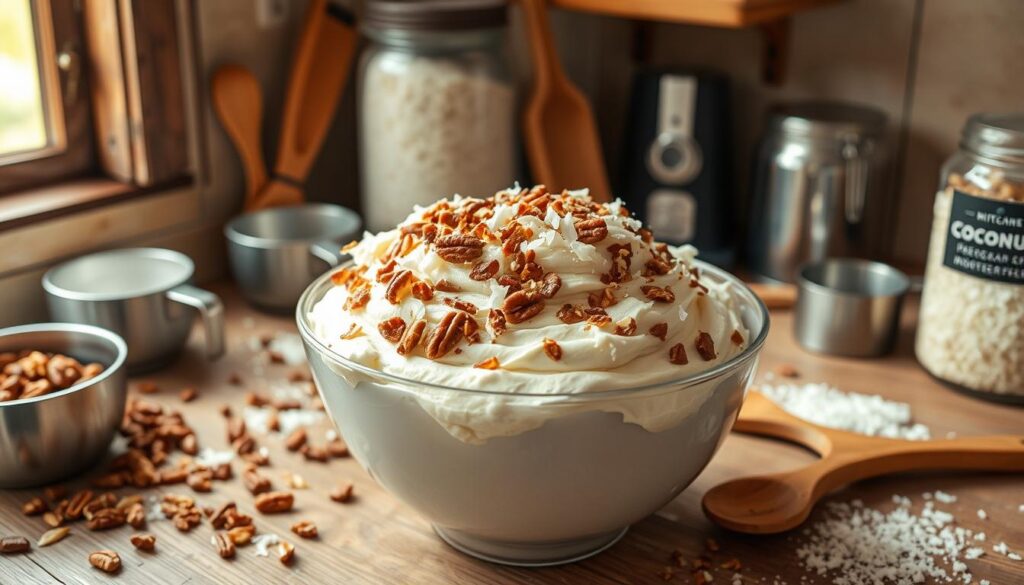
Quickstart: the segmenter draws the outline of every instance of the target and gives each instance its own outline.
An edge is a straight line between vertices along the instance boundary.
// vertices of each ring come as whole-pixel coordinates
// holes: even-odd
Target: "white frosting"
[[[424,210],[417,210],[397,229],[366,237],[351,251],[355,264],[370,267],[364,275],[371,283],[371,297],[365,308],[350,311],[343,309],[351,291],[345,286],[335,286],[315,306],[309,318],[319,339],[340,356],[394,376],[453,388],[497,390],[509,396],[419,388],[415,392],[423,407],[454,436],[468,442],[481,442],[491,437],[513,435],[539,426],[548,418],[581,409],[578,400],[572,407],[555,399],[521,394],[568,395],[634,388],[679,379],[708,369],[740,353],[749,340],[728,286],[699,279],[691,264],[696,250],[689,245],[672,251],[679,260],[665,275],[643,276],[642,271],[655,252],[639,235],[640,222],[620,213],[621,202],[605,205],[608,236],[594,245],[579,242],[572,216],[562,217],[549,207],[543,218],[517,215],[517,205],[497,205],[485,223],[495,233],[514,219],[534,233],[520,248],[524,253],[532,250],[543,271],[559,274],[562,285],[540,314],[495,336],[486,324],[489,308],[501,308],[508,291],[495,280],[475,281],[468,276],[476,262],[499,261],[499,275],[508,271],[510,260],[497,245],[485,244],[482,257],[464,265],[443,260],[432,245],[422,242],[406,255],[397,259],[398,269],[409,269],[416,278],[432,284],[444,279],[462,289],[456,293],[435,291],[433,300],[425,302],[406,294],[396,305],[384,298],[388,282],[378,283],[373,277],[387,251],[401,236],[400,228],[422,221]],[[425,318],[428,332],[453,308],[443,302],[449,296],[479,307],[475,317],[481,326],[479,343],[460,342],[457,349],[437,359],[428,359],[421,349],[404,356],[378,332],[378,323],[397,315],[409,323]],[[600,328],[584,321],[566,325],[555,314],[565,304],[588,307],[588,294],[606,288],[600,277],[612,267],[609,245],[629,244],[633,252],[629,278],[613,290],[618,301],[605,309],[612,322]],[[656,402],[632,400],[604,401],[589,408],[623,413],[624,419],[656,432],[674,423],[701,402],[695,389],[694,396],[664,395]],[[705,361],[694,344],[700,331],[711,335],[717,356]],[[644,296],[643,286],[669,287],[675,297],[673,302],[655,302]],[[669,362],[669,347],[682,343],[690,361],[683,366]],[[544,350],[543,339],[555,340],[562,350],[561,360],[552,360]],[[636,320],[636,335],[626,336],[615,333],[616,323],[626,323],[631,318]],[[665,341],[649,333],[652,325],[667,323]],[[501,368],[493,370],[472,367],[495,356]],[[364,334],[347,340],[341,336],[358,326]],[[462,200],[457,197],[449,204],[456,209]]]

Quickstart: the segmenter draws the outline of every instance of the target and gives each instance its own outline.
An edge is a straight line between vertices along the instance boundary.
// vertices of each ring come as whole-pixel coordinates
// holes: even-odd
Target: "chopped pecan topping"
[[[631,259],[633,254],[631,244],[613,244],[607,248],[611,255],[612,266],[607,276],[607,281],[612,282],[620,283],[630,279],[630,275]]]
[[[411,283],[413,276],[410,270],[400,270],[393,275],[388,284],[385,295],[386,299],[392,304],[398,304],[401,300],[404,292]]]
[[[341,335],[341,339],[346,340],[350,340],[363,335],[362,328],[357,324],[353,323],[347,331]]]
[[[477,313],[479,310],[477,306],[472,303],[455,298],[447,297],[443,299],[444,304],[445,304],[461,311],[464,311],[472,315]]]
[[[543,309],[544,305],[543,301],[537,295],[524,290],[520,290],[513,293],[506,298],[503,305],[503,310],[509,323],[515,324],[524,322],[540,313]]]
[[[577,233],[577,238],[581,243],[588,244],[595,244],[605,239],[608,235],[607,223],[602,218],[592,218],[578,221],[575,222],[574,226]]]
[[[395,259],[391,259],[378,270],[375,276],[375,280],[380,283],[388,282],[393,276],[394,272],[397,267],[397,263]]]
[[[406,328],[406,322],[400,316],[395,316],[378,323],[378,329],[380,333],[384,338],[392,343],[398,343],[402,338]]]
[[[418,281],[413,283],[411,291],[413,297],[422,301],[429,301],[433,299],[433,288],[427,283],[422,281]]]
[[[677,343],[669,349],[669,359],[672,364],[683,365],[688,364],[688,357],[685,348],[682,343]]]
[[[525,228],[517,222],[511,222],[504,227],[500,233],[500,237],[502,244],[502,251],[505,256],[511,255],[519,251],[521,244],[529,239],[532,235],[532,231]]]
[[[643,272],[643,276],[666,275],[671,269],[671,263],[657,256],[649,260],[645,265],[645,269]]]
[[[617,300],[614,295],[613,287],[609,286],[610,287],[605,287],[598,291],[594,291],[588,294],[588,303],[590,307],[599,308],[606,308],[615,304],[616,304]]]
[[[446,261],[453,263],[467,263],[478,258],[482,255],[483,241],[473,236],[471,235],[451,235],[441,236],[435,239],[434,244],[437,254]]]
[[[397,350],[400,355],[407,355],[411,353],[419,343],[422,338],[427,322],[421,319],[415,322],[407,329],[398,346]]]
[[[562,282],[560,276],[552,271],[543,276],[543,281],[539,290],[540,295],[545,298],[549,299],[555,296],[562,286]]]
[[[509,294],[518,291],[522,289],[522,283],[518,276],[510,274],[506,274],[499,277],[497,280],[500,285],[509,288]]]
[[[734,330],[730,338],[733,343],[738,346],[743,344],[745,340],[742,334],[738,330]]]
[[[716,353],[713,338],[706,332],[700,331],[696,339],[695,343],[698,353],[706,362],[716,358]]]
[[[664,341],[666,340],[668,329],[667,323],[658,323],[651,326],[649,330],[650,334]]]
[[[499,269],[499,263],[497,260],[493,260],[488,263],[480,262],[474,266],[469,275],[471,279],[478,281],[485,281],[495,276]]]
[[[457,285],[445,279],[441,279],[433,286],[436,290],[444,292],[461,292],[461,288]]]
[[[617,324],[614,332],[616,335],[627,336],[634,336],[637,330],[637,324],[635,319],[631,317]]]
[[[544,338],[543,343],[543,348],[548,357],[554,361],[559,361],[562,357],[562,350],[557,342],[549,338]]]
[[[426,356],[431,359],[438,359],[454,350],[465,334],[466,321],[471,319],[470,314],[457,310],[448,312],[431,334],[427,341]]]
[[[365,307],[368,303],[370,299],[370,289],[369,285],[363,285],[349,292],[349,296],[346,300],[344,307],[345,310],[352,311]]]
[[[504,312],[500,309],[491,309],[488,314],[488,322],[490,326],[491,332],[494,337],[498,337],[507,330],[507,324]]]
[[[498,358],[492,356],[492,357],[477,363],[472,367],[476,368],[490,370],[495,370],[500,368],[500,364]]]
[[[674,302],[675,298],[674,294],[667,285],[665,288],[649,285],[641,286],[641,290],[647,298],[656,302],[669,303]]]
[[[559,310],[556,315],[563,323],[572,324],[581,322],[587,319],[587,316],[582,308],[580,307],[569,304],[564,304]]]
[[[611,319],[602,308],[588,308],[583,310],[588,316],[587,323],[600,328],[611,323]]]

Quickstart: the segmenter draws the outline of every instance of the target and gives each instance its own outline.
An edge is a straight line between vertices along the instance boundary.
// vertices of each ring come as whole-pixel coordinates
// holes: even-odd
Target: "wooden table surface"
[[[211,529],[206,523],[187,534],[180,533],[166,520],[151,521],[146,530],[158,536],[155,554],[139,553],[128,542],[133,530],[127,526],[105,532],[89,532],[82,523],[73,524],[71,536],[57,544],[22,555],[0,557],[0,584],[117,582],[145,584],[224,583],[663,583],[660,573],[678,548],[689,559],[703,553],[708,536],[721,544],[715,559],[740,558],[744,583],[828,583],[829,579],[803,575],[795,554],[799,534],[759,537],[730,534],[712,525],[700,512],[701,494],[723,480],[759,472],[792,469],[812,461],[812,455],[796,447],[740,435],[731,435],[704,473],[687,490],[657,514],[635,525],[621,542],[598,557],[560,568],[516,569],[483,563],[454,551],[437,538],[426,521],[378,487],[353,459],[335,459],[325,464],[307,461],[283,448],[283,438],[274,434],[255,438],[270,451],[271,466],[264,472],[281,488],[288,472],[300,474],[311,487],[296,491],[296,509],[292,513],[271,516],[258,514],[240,480],[241,462],[234,462],[235,480],[216,482],[213,493],[195,494],[200,505],[217,506],[230,499],[254,518],[259,533],[273,532],[296,544],[296,559],[291,568],[255,554],[253,546],[240,548],[234,560],[221,560],[210,543]],[[790,314],[777,312],[761,364],[762,374],[782,363],[795,365],[802,381],[827,381],[845,390],[879,394],[912,404],[915,419],[931,427],[933,436],[1024,432],[1024,410],[965,398],[938,385],[917,366],[911,351],[912,329],[904,327],[897,353],[882,360],[868,361],[820,357],[801,351],[792,339]],[[225,423],[217,408],[226,403],[241,411],[245,389],[261,390],[284,379],[295,368],[285,365],[261,365],[252,344],[260,335],[295,331],[291,317],[261,314],[246,306],[228,284],[214,287],[227,302],[229,353],[213,364],[203,361],[201,335],[194,335],[186,354],[172,367],[145,379],[155,381],[162,390],[146,397],[183,413],[198,435],[200,445],[226,450]],[[991,474],[925,474],[864,481],[830,497],[838,500],[861,499],[869,506],[889,510],[893,493],[910,496],[919,504],[921,493],[940,489],[958,496],[958,502],[944,507],[954,512],[960,525],[988,533],[988,545],[1004,540],[1013,550],[1024,551],[1024,480],[1019,476]],[[20,505],[40,490],[0,491],[0,534],[19,534],[35,541],[46,529],[40,518],[21,515]],[[990,552],[981,558],[967,562],[976,580],[987,578],[994,585],[1024,583],[1024,564]],[[120,553],[124,566],[116,577],[103,574],[89,566],[87,554],[98,549],[112,549]],[[332,502],[326,494],[337,482],[354,481],[356,498],[346,505]],[[315,521],[321,534],[318,540],[301,540],[288,529],[301,518]],[[144,494],[193,493],[182,484],[145,490]],[[178,399],[179,388],[195,385],[200,397],[187,404]],[[670,583],[693,583],[690,573],[679,568]],[[240,388],[226,382],[233,371],[241,374],[247,383]],[[730,583],[733,571],[715,571],[715,582]],[[321,444],[328,424],[310,434]],[[977,517],[979,507],[989,512],[987,521]],[[82,477],[67,487],[88,484]]]

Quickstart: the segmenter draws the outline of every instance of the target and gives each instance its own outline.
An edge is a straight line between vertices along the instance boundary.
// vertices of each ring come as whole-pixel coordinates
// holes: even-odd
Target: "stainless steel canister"
[[[884,169],[882,135],[885,125],[885,114],[875,109],[847,104],[814,102],[778,107],[771,111],[755,162],[752,191],[752,213],[748,243],[748,265],[756,274],[768,280],[795,282],[798,269],[802,264],[820,262],[831,257],[861,257],[873,255],[872,245],[879,237],[878,217],[884,210],[882,173]]]

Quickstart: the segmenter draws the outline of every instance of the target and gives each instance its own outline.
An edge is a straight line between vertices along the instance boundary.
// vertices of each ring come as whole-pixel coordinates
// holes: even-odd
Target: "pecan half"
[[[556,273],[550,272],[544,275],[543,280],[538,292],[545,298],[549,299],[555,296],[562,286],[562,282],[560,276]]]
[[[656,302],[669,303],[674,302],[675,298],[674,294],[667,285],[665,288],[649,285],[641,286],[641,290],[647,298]]]
[[[493,277],[497,274],[499,268],[499,264],[497,260],[493,260],[489,263],[481,262],[475,265],[470,273],[469,277],[474,280],[479,281],[486,281]]]
[[[716,354],[714,342],[711,336],[706,332],[700,331],[696,339],[695,343],[698,353],[706,362],[717,358]]]
[[[294,503],[294,496],[290,492],[278,491],[274,492],[263,493],[256,496],[254,505],[259,512],[266,514],[282,513],[291,510]]]
[[[400,355],[407,355],[411,353],[419,343],[422,338],[427,322],[421,319],[415,322],[407,328],[403,336],[398,345],[397,350]]]
[[[508,288],[508,294],[518,291],[522,289],[522,284],[520,279],[518,276],[510,274],[504,274],[497,278],[498,284]]]
[[[434,242],[436,252],[443,260],[453,263],[467,263],[480,257],[482,254],[484,242],[475,236],[465,235],[453,234],[436,238]]]
[[[426,356],[431,359],[438,359],[452,351],[463,338],[466,321],[472,318],[465,311],[450,311],[441,321],[431,334],[427,341]]]
[[[500,363],[497,357],[492,356],[492,357],[477,363],[472,367],[482,369],[489,370],[496,370],[500,368]]]
[[[548,338],[544,338],[543,343],[543,349],[547,356],[554,361],[559,361],[562,357],[562,349],[556,341]]]
[[[669,361],[674,364],[681,365],[688,364],[688,357],[685,348],[682,343],[677,343],[669,349]]]
[[[607,225],[603,219],[599,218],[577,220],[574,225],[577,235],[578,241],[585,244],[594,244],[600,242],[608,236],[608,232]]]
[[[491,309],[488,314],[488,323],[490,326],[491,332],[494,337],[498,337],[507,330],[507,324],[504,312],[500,309]]]
[[[103,550],[94,552],[89,555],[89,561],[92,566],[107,573],[115,573],[121,569],[121,560],[117,552],[107,550]]]
[[[667,336],[668,327],[667,323],[658,323],[651,326],[649,330],[649,333],[654,336],[657,337],[663,341],[665,341]]]
[[[401,300],[402,296],[406,289],[411,283],[413,276],[410,270],[401,270],[396,272],[389,282],[386,289],[385,296],[391,304],[398,304]]]
[[[378,329],[380,333],[384,338],[392,343],[398,343],[402,338],[406,328],[406,322],[401,317],[395,316],[378,323]]]
[[[524,322],[540,313],[544,309],[544,304],[538,294],[529,292],[524,290],[519,290],[508,296],[505,300],[502,308],[509,323],[515,324]]]
[[[236,552],[235,544],[225,531],[216,531],[212,539],[214,545],[220,557],[226,559],[234,557]]]
[[[615,328],[614,333],[621,336],[634,336],[637,330],[637,324],[635,319],[631,317],[627,320],[618,323]]]
[[[244,472],[242,477],[243,483],[250,493],[254,495],[259,495],[270,491],[271,487],[270,480],[254,469],[249,469]]]

